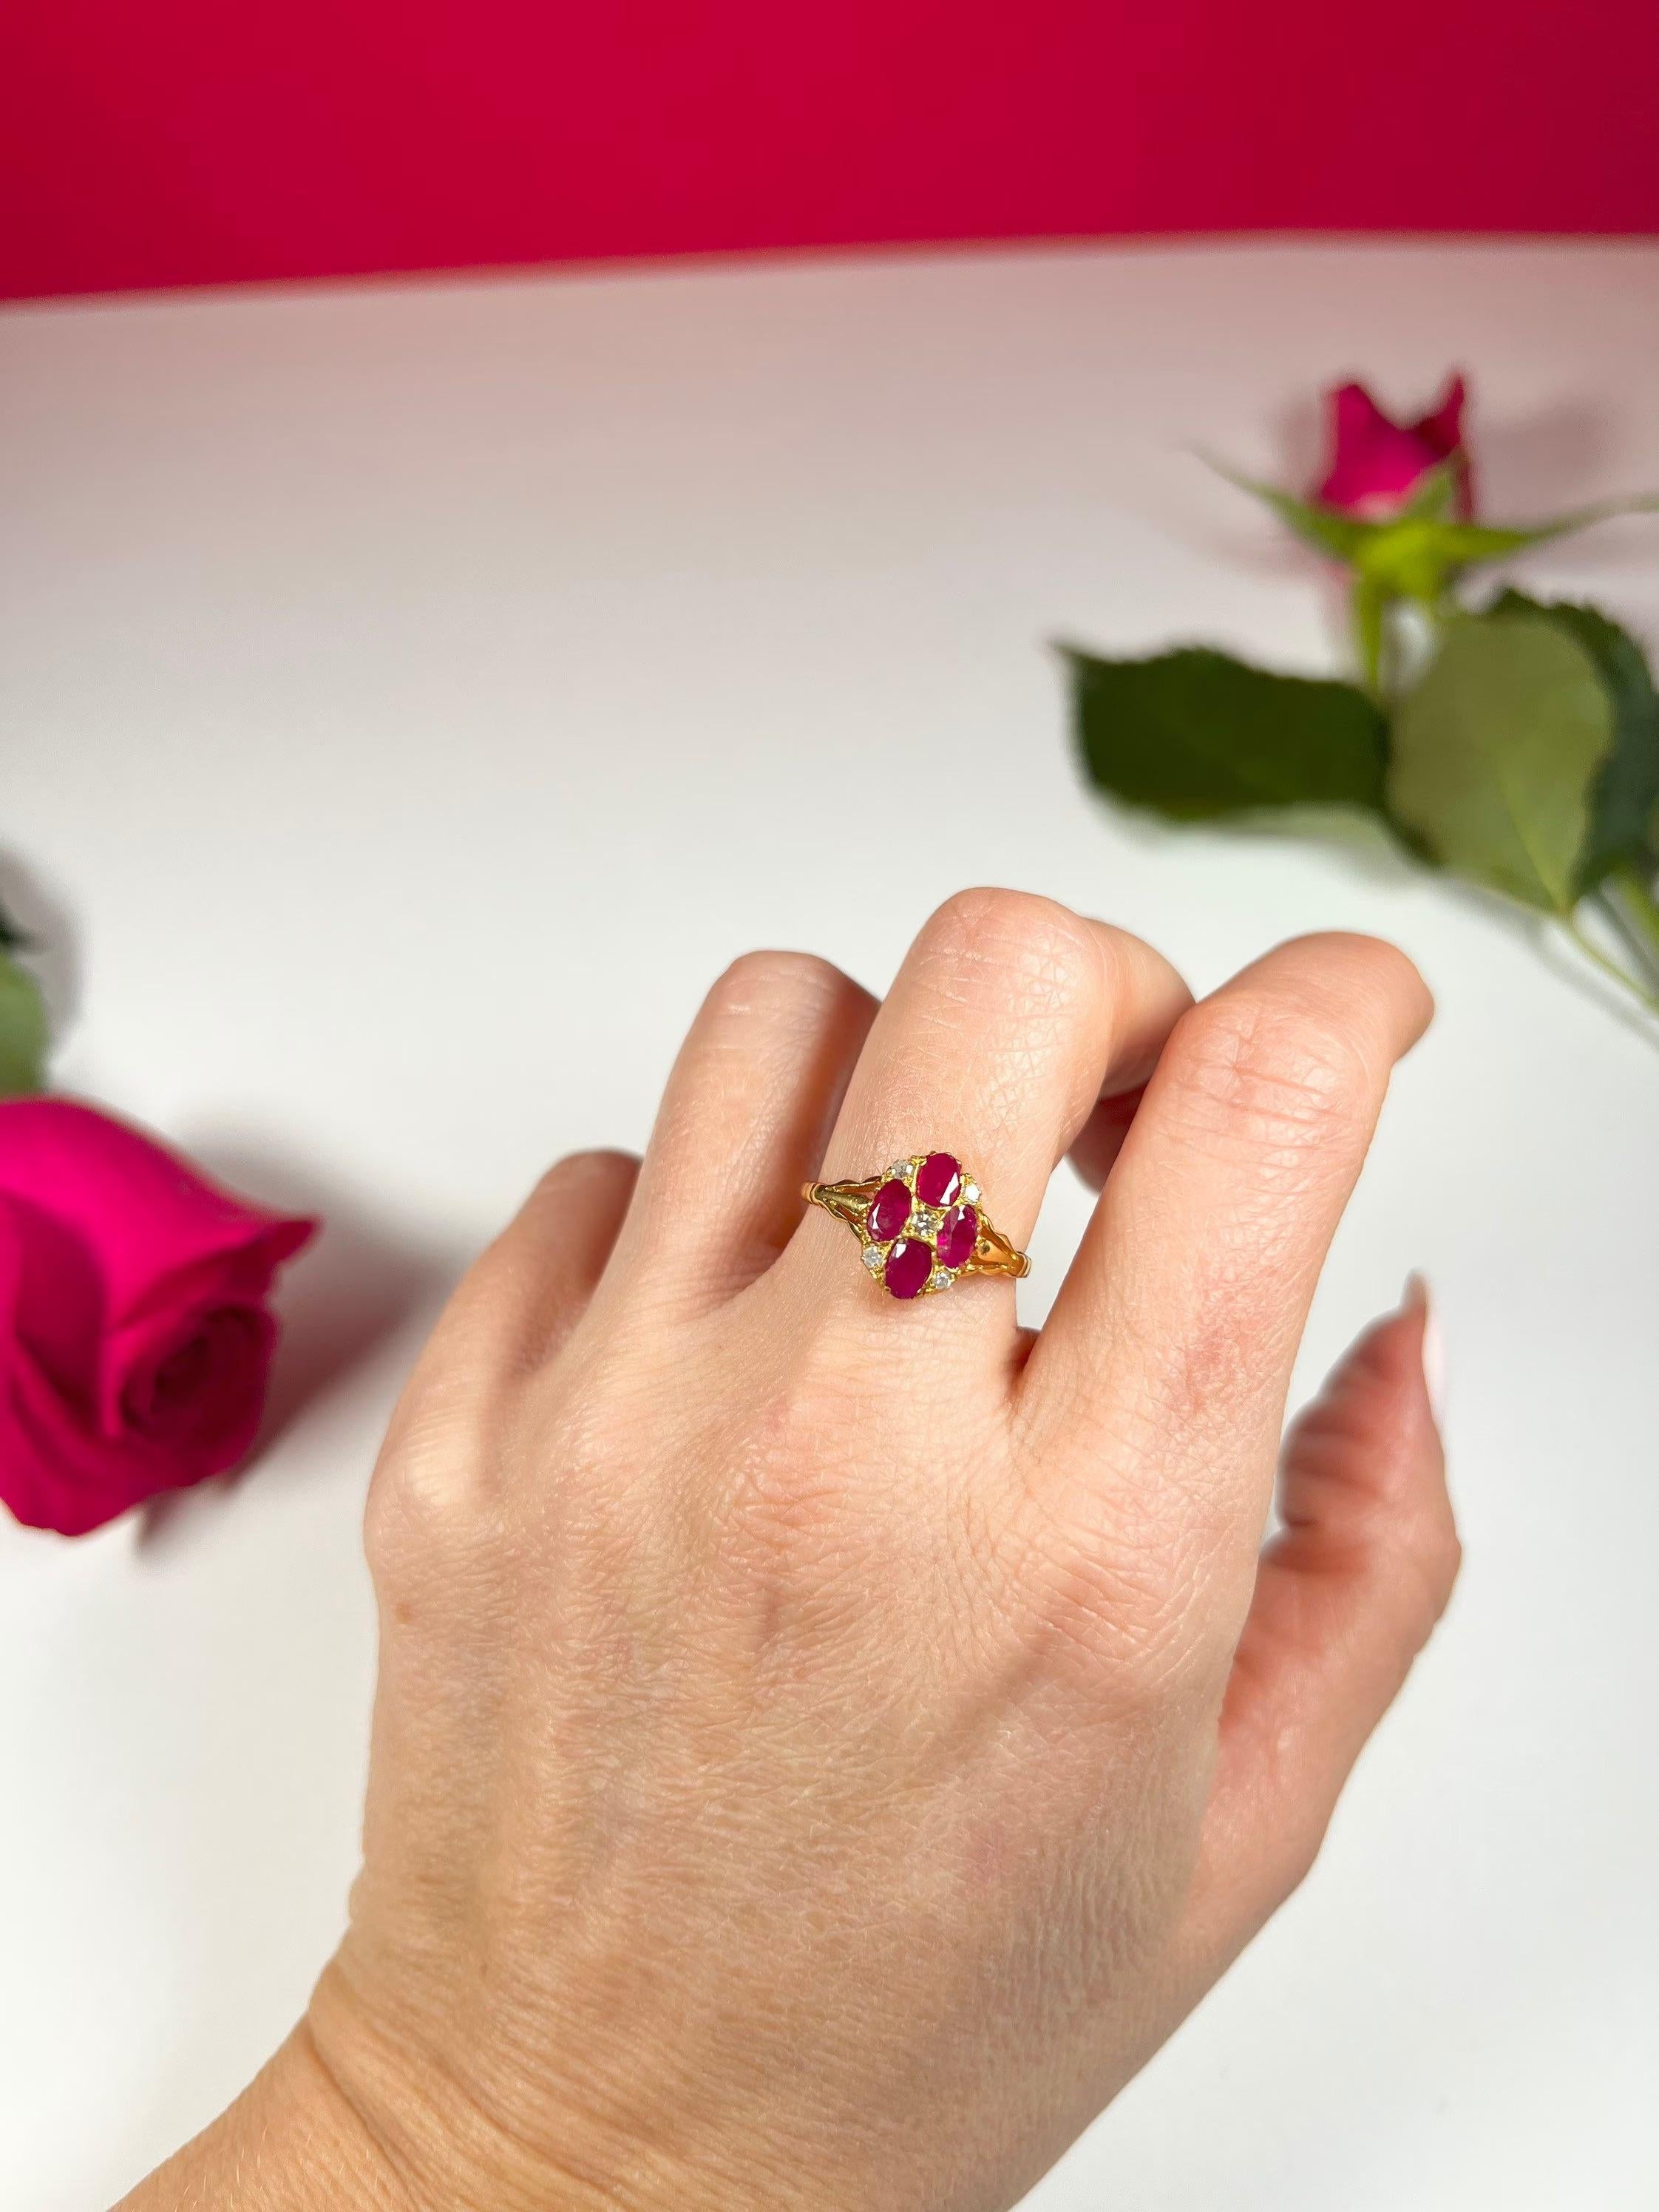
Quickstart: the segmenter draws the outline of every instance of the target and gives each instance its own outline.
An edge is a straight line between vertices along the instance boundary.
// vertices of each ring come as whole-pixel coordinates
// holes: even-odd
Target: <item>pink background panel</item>
[[[21,0],[0,36],[0,296],[513,263],[912,241],[1234,230],[1644,232],[1659,228],[1659,11],[1651,0],[1400,0],[1381,10],[1306,0],[1252,8],[1209,0],[1033,0],[1011,6],[972,0],[841,0],[833,9],[748,0],[701,6],[634,0],[580,7],[489,0],[289,0],[283,6],[227,6],[224,0]]]

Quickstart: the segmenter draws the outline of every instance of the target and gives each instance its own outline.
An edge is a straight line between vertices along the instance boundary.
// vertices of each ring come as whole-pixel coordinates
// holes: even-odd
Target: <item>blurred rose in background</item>
[[[1330,445],[1328,466],[1316,495],[1324,504],[1368,520],[1385,520],[1398,513],[1424,475],[1449,462],[1454,464],[1453,511],[1464,520],[1474,515],[1472,478],[1463,441],[1464,377],[1454,374],[1432,407],[1413,422],[1396,422],[1386,414],[1363,384],[1352,380],[1334,389],[1328,397]]]

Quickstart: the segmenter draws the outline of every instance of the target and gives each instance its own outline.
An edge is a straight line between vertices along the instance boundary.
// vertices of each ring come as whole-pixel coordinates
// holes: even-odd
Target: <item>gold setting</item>
[[[809,1182],[802,1186],[802,1198],[845,1224],[859,1238],[865,1264],[878,1288],[884,1288],[883,1274],[891,1244],[907,1237],[932,1245],[946,1208],[925,1206],[915,1195],[915,1177],[928,1152],[912,1154],[878,1174],[856,1180],[833,1182]],[[994,1276],[1019,1279],[1029,1274],[1031,1262],[989,1221],[977,1177],[957,1158],[963,1185],[957,1204],[973,1206],[979,1226],[974,1250],[954,1272],[935,1264],[918,1296],[938,1295],[967,1276]],[[878,1193],[890,1181],[902,1181],[912,1193],[912,1209],[900,1238],[878,1241],[869,1232],[868,1216]]]

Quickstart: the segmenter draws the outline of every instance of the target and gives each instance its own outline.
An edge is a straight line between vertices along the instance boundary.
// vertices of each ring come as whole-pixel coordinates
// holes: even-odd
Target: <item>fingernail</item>
[[[1408,1277],[1406,1287],[1406,1303],[1420,1304],[1424,1316],[1421,1342],[1421,1356],[1425,1389],[1437,1427],[1443,1433],[1446,1395],[1446,1376],[1444,1340],[1437,1307],[1425,1277],[1416,1270]]]

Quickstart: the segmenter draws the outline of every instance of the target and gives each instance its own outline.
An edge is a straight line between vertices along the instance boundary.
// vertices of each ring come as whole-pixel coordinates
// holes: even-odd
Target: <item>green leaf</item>
[[[1576,641],[1595,663],[1612,704],[1613,740],[1592,795],[1590,827],[1579,865],[1577,887],[1581,894],[1595,889],[1621,860],[1640,860],[1655,852],[1649,841],[1659,802],[1659,694],[1641,648],[1628,633],[1595,608],[1570,602],[1541,603],[1510,588],[1497,599],[1488,612],[1506,617],[1530,617],[1550,621]]]
[[[1607,501],[1533,524],[1504,526],[1448,520],[1458,479],[1459,464],[1454,459],[1423,472],[1395,514],[1384,520],[1364,520],[1211,463],[1225,479],[1267,505],[1295,534],[1315,549],[1358,568],[1381,593],[1434,605],[1441,599],[1451,579],[1465,568],[1563,537],[1620,514],[1659,511],[1659,494]]]
[[[1239,474],[1218,463],[1211,464],[1227,481],[1263,502],[1296,534],[1316,549],[1346,562],[1352,561],[1366,536],[1376,526],[1334,508],[1303,500],[1269,483]]]
[[[1414,497],[1394,520],[1369,525],[1352,558],[1357,569],[1385,592],[1432,605],[1441,599],[1449,582],[1468,568],[1548,542],[1621,513],[1641,511],[1655,503],[1650,501],[1611,501],[1534,525],[1503,527],[1443,519],[1427,509],[1418,511]]]
[[[1382,811],[1386,732],[1382,712],[1363,691],[1344,683],[1269,673],[1207,648],[1183,648],[1146,659],[1109,660],[1068,649],[1074,727],[1082,757],[1092,781],[1120,799],[1182,821],[1215,818],[1255,809],[1319,804]]]
[[[4,951],[0,951],[0,1098],[31,1094],[43,1088],[47,1033],[44,1006],[34,979]]]
[[[1394,812],[1433,857],[1455,872],[1532,906],[1560,915],[1571,914],[1579,895],[1579,869],[1590,830],[1593,792],[1613,741],[1613,709],[1596,664],[1582,645],[1554,622],[1535,616],[1491,614],[1461,617],[1449,627],[1434,662],[1397,711],[1392,740],[1388,799]]]
[[[1608,519],[1627,514],[1659,511],[1659,494],[1605,501],[1534,524],[1504,527],[1473,523],[1457,522],[1443,525],[1445,548],[1450,558],[1465,566],[1500,557],[1574,533]]]

